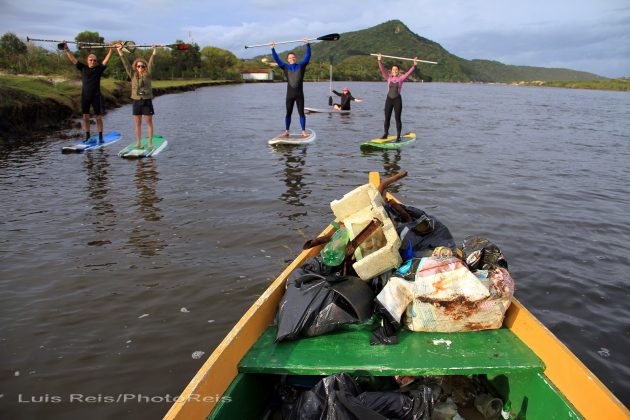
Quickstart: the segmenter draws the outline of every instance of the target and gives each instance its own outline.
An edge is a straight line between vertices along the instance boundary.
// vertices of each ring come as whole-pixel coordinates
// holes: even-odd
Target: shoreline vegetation
[[[80,108],[81,80],[70,80],[57,76],[37,76],[7,75],[1,74],[0,79],[0,142],[18,138],[25,135],[40,137],[51,132],[80,127],[81,112]],[[184,80],[154,80],[153,91],[155,96],[194,90],[200,87],[241,83],[241,81],[201,79],[188,79]],[[101,89],[107,111],[131,103],[129,96],[129,82],[109,78],[101,80]]]
[[[0,75],[0,142],[25,135],[70,129],[79,126],[81,81],[77,80],[69,80],[59,76]],[[514,82],[509,85],[621,91],[630,91],[630,78],[587,81],[546,81]],[[155,80],[152,85],[155,96],[194,90],[200,87],[244,83],[239,80],[186,79],[182,80]],[[110,110],[130,103],[129,92],[129,82],[108,78],[102,80],[102,88],[106,109]]]

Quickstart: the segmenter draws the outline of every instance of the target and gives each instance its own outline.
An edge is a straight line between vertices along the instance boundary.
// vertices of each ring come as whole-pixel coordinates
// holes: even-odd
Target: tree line
[[[182,79],[205,78],[220,80],[240,80],[242,68],[249,66],[229,51],[210,46],[202,48],[194,42],[185,50],[166,48],[159,48],[154,61],[153,79]],[[32,42],[26,42],[11,32],[7,32],[0,39],[0,70],[11,74],[48,75],[59,75],[71,78],[76,77],[76,70],[68,60],[63,51],[52,51]],[[127,76],[118,54],[114,51],[108,63],[104,76],[126,81]],[[96,54],[100,63],[107,53],[107,49],[101,48],[79,49],[73,52],[76,58],[85,63],[87,55],[91,53]],[[83,31],[74,38],[74,42],[93,43],[104,43],[104,38],[97,32]],[[129,53],[124,53],[129,63],[142,56],[148,60],[152,50],[139,48]],[[182,40],[177,40],[174,44],[183,44]]]

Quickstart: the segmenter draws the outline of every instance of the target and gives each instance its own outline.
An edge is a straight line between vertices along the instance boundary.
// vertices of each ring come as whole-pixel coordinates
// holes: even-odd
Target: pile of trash
[[[325,419],[349,420],[353,419],[372,420],[398,419],[405,420],[421,420],[506,419],[510,417],[511,403],[492,396],[483,377],[454,375],[444,376],[411,377],[407,376],[381,377],[352,376],[346,373],[341,373],[322,378],[316,377],[285,377],[275,387],[275,400],[281,402],[277,408],[278,418],[292,420]]]
[[[381,327],[372,333],[371,344],[397,344],[397,331],[402,328],[418,332],[457,332],[500,328],[514,292],[514,282],[508,271],[508,263],[498,246],[483,236],[469,236],[458,248],[448,228],[435,217],[422,210],[385,199],[384,191],[385,180],[378,189],[370,184],[363,185],[330,204],[336,218],[332,234],[307,242],[306,248],[326,243],[320,254],[304,264],[290,275],[279,309],[277,342],[325,334],[345,324],[363,322],[374,316],[381,318]]]

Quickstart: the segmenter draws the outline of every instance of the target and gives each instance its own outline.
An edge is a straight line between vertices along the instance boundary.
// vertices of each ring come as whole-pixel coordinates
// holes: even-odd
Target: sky
[[[10,31],[22,38],[64,39],[71,40],[81,31],[96,31],[107,40],[132,40],[138,44],[169,43],[192,40],[202,47],[211,45],[232,51],[238,58],[248,58],[268,52],[265,48],[243,49],[248,45],[316,37],[332,33],[344,33],[368,28],[393,19],[402,20],[414,33],[438,43],[451,53],[465,59],[484,59],[500,61],[505,64],[566,68],[590,72],[607,77],[630,77],[630,0],[361,0],[314,1],[294,0],[107,0],[0,0],[0,35]]]

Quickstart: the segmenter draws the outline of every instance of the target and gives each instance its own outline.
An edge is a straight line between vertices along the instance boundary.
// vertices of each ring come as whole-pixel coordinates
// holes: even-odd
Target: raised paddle
[[[322,41],[335,41],[341,38],[338,33],[333,33],[327,35],[321,36],[317,38],[311,39],[307,39],[307,41],[315,41],[313,40]],[[279,42],[275,42],[276,45],[283,44],[302,42],[305,40],[303,38],[298,40],[284,41]],[[260,47],[270,46],[270,42],[265,44],[260,44],[245,46],[245,49],[251,48]]]
[[[67,41],[55,40],[43,39],[31,38],[27,36],[27,42],[34,42],[32,41],[41,42],[46,42],[57,43],[57,49],[61,51],[65,50],[68,43],[75,44],[80,45],[78,46],[85,45],[91,45],[95,46],[106,45],[102,43],[85,42],[79,41]]]
[[[138,48],[149,48],[154,46],[152,45],[137,45],[132,41],[126,41],[122,43],[122,50],[127,53],[132,53]],[[165,47],[172,48],[178,50],[184,51],[190,48],[190,44],[181,43],[176,44],[156,44],[155,47]],[[116,45],[94,45],[92,46],[79,46],[79,49],[87,49],[110,48],[117,48]]]
[[[347,55],[357,55],[374,56],[378,57],[379,54],[375,53],[367,53],[360,51],[353,50],[349,50]],[[403,60],[414,61],[414,59],[412,58],[393,56],[381,54],[381,57],[383,57]],[[423,60],[418,59],[415,61],[431,64],[438,64],[438,62]]]
[[[79,45],[77,49],[100,49],[113,48],[117,48],[116,45],[104,44],[94,44],[90,45]],[[127,53],[131,53],[134,52],[137,46],[133,41],[125,41],[121,43],[122,45],[122,50]]]
[[[330,74],[329,93],[329,97],[328,104],[329,106],[333,106],[332,89],[332,73],[333,67],[331,63],[330,66]]]

